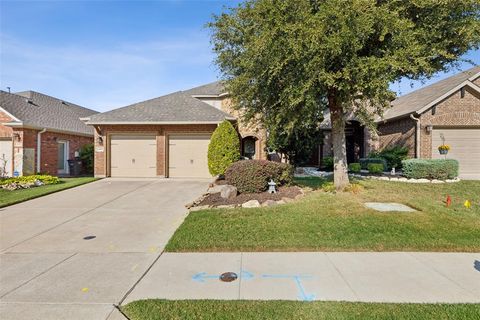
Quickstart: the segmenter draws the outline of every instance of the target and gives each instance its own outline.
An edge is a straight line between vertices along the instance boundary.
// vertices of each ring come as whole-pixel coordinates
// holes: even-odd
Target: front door
[[[68,141],[58,141],[57,167],[58,174],[68,174],[68,150],[69,148]]]

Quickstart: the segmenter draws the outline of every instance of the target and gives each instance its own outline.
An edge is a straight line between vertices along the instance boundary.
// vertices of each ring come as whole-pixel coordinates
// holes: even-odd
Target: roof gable
[[[465,86],[468,86],[478,91],[478,86],[472,82],[480,77],[480,66],[475,67],[442,80],[409,93],[396,99],[391,103],[392,107],[384,112],[383,120],[393,119],[414,113],[421,113],[438,103],[449,96],[456,91],[459,90]]]

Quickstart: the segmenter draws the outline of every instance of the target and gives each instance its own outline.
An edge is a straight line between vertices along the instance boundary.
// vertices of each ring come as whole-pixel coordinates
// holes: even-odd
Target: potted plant
[[[445,144],[443,144],[438,147],[439,152],[441,155],[445,155],[448,154],[449,149],[450,151],[450,146]]]

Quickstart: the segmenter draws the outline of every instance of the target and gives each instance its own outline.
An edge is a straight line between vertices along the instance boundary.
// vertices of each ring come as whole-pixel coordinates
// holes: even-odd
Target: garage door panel
[[[442,159],[445,157],[439,153],[437,148],[443,143],[442,135],[445,143],[451,147],[446,159],[455,159],[459,161],[460,171],[460,177],[466,179],[480,179],[480,129],[466,128],[434,128],[432,132],[432,158],[437,159]]]
[[[208,170],[208,161],[207,157],[208,151],[208,147],[210,140],[210,135],[171,135],[169,138],[169,177],[176,177],[207,178],[211,176]]]
[[[155,177],[157,172],[156,167],[156,156],[157,152],[156,141],[156,137],[151,135],[142,135],[138,136],[128,135],[113,135],[111,138],[111,177]]]

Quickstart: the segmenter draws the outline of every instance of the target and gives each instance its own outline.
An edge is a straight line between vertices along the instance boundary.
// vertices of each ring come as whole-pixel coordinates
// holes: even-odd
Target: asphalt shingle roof
[[[16,93],[8,93],[4,91],[0,91],[0,106],[23,123],[24,126],[31,126],[76,133],[93,135],[93,128],[86,125],[79,118],[88,117],[98,112],[87,108],[46,95],[33,91],[28,91]]]
[[[220,122],[226,119],[232,118],[232,116],[200,100],[193,97],[189,91],[181,91],[130,105],[92,116],[89,121],[90,124],[101,123],[147,123],[152,122],[156,123],[161,122],[196,122],[200,123],[211,122]]]
[[[476,66],[468,70],[464,71],[442,80],[414,91],[398,98],[392,101],[392,107],[384,112],[384,119],[386,120],[417,112],[454,88],[480,72],[480,66]]]
[[[226,92],[225,91],[222,81],[218,81],[200,86],[184,91],[186,93],[193,96],[211,95],[215,95],[217,96],[222,94]]]

